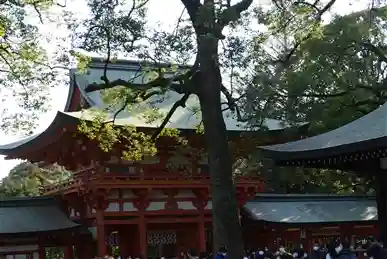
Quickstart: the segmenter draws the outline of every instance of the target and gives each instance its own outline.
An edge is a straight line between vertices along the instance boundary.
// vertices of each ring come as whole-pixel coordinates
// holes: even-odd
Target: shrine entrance
[[[199,252],[200,250],[199,242],[198,223],[195,222],[191,223],[150,223],[146,224],[146,254],[148,258],[171,257],[178,257],[182,252],[186,252],[193,248]],[[131,257],[142,254],[141,249],[139,228],[136,224],[128,225],[110,225],[106,230],[106,244],[109,254],[119,255],[123,258]]]
[[[147,234],[148,246],[147,250],[148,249],[147,253],[149,258],[155,258],[164,256],[165,257],[169,258],[176,257],[178,256],[177,241],[177,235],[176,231],[149,231]]]
[[[192,248],[198,249],[198,235],[194,234],[197,232],[197,224],[193,223],[183,223],[157,224],[151,223],[147,225],[147,229],[148,257],[150,258],[163,257],[177,257],[183,252],[185,252]]]

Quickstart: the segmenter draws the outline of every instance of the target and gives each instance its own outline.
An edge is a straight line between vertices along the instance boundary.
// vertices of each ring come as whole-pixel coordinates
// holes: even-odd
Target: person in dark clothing
[[[197,253],[195,249],[191,248],[189,251],[188,253],[187,251],[187,257],[190,259],[199,259],[197,255]]]
[[[298,259],[302,258],[302,252],[300,248],[296,248],[292,250],[292,256],[294,259]]]
[[[349,244],[345,242],[343,243],[341,243],[337,246],[336,247],[337,259],[352,259],[352,253],[349,247]]]
[[[333,259],[337,258],[339,252],[341,251],[342,247],[341,243],[335,241],[331,243],[327,246],[327,253],[325,259]]]
[[[227,256],[227,251],[225,247],[220,247],[215,257],[215,259],[225,259],[229,258]]]
[[[315,241],[313,245],[312,250],[308,256],[309,259],[324,259],[323,256],[323,254],[320,248],[320,245],[318,241]]]
[[[284,246],[280,246],[279,251],[278,249],[278,254],[277,258],[284,259],[293,259],[292,254],[291,254],[286,251]]]
[[[254,257],[256,259],[265,259],[265,253],[264,249],[259,249],[255,252]]]
[[[367,249],[366,253],[369,259],[387,259],[387,250],[383,248],[383,247],[380,243],[376,242],[374,242],[370,244],[370,245]]]
[[[209,253],[202,251],[199,256],[200,259],[205,259],[209,258],[208,254]]]
[[[302,247],[301,245],[300,247],[293,249],[292,254],[293,258],[298,259],[303,259],[307,257],[307,255],[305,251]]]
[[[385,242],[381,241],[386,239],[382,236],[384,235],[382,235],[377,238],[379,239],[373,240],[371,241],[379,243],[379,245],[383,248],[384,248],[386,244],[383,243]]]
[[[273,259],[275,258],[273,253],[266,247],[265,246],[264,253],[264,258],[267,259]]]

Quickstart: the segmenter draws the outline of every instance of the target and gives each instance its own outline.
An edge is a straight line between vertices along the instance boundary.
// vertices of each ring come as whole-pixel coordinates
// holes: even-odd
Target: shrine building
[[[79,73],[75,70],[71,71],[70,85],[64,111],[58,112],[53,121],[44,132],[11,144],[0,146],[0,154],[10,159],[22,159],[43,164],[59,163],[73,172],[72,178],[66,181],[52,184],[43,188],[43,197],[8,199],[0,202],[0,257],[22,254],[35,259],[44,257],[44,247],[61,246],[65,252],[65,259],[78,258],[90,258],[118,252],[122,258],[139,255],[152,258],[159,256],[176,256],[192,247],[200,251],[212,251],[211,193],[208,166],[205,156],[195,159],[193,164],[188,158],[193,153],[185,154],[176,151],[176,146],[167,139],[161,139],[157,144],[158,152],[155,156],[147,157],[140,161],[121,160],[122,146],[114,147],[110,152],[103,152],[97,142],[80,133],[78,129],[81,120],[92,120],[95,108],[102,109],[106,107],[100,92],[86,92],[87,86],[100,80],[105,64],[96,59],[90,65],[86,73]],[[375,216],[365,217],[362,213],[375,207],[371,198],[331,197],[316,196],[314,201],[299,197],[284,197],[262,194],[265,190],[264,180],[256,172],[255,176],[241,176],[236,179],[237,199],[239,205],[246,246],[253,248],[265,245],[271,246],[277,243],[296,243],[301,239],[307,247],[313,238],[322,238],[328,231],[323,228],[335,229],[334,233],[351,237],[373,233]],[[240,152],[250,152],[249,147],[243,143],[244,133],[250,133],[259,137],[261,145],[278,143],[299,137],[302,126],[292,134],[281,134],[286,130],[282,121],[267,119],[263,123],[269,130],[262,132],[255,132],[248,129],[247,124],[238,122],[233,113],[225,111],[224,116],[230,139],[241,146]],[[168,90],[163,96],[155,96],[145,103],[128,111],[121,112],[115,119],[115,126],[132,125],[143,132],[150,132],[160,125],[162,118],[151,122],[141,115],[144,110],[157,107],[160,113],[166,114],[182,95]],[[196,96],[190,96],[185,108],[178,108],[166,127],[178,129],[189,141],[194,150],[204,147],[203,137],[194,130],[201,121],[196,114],[198,103]],[[118,61],[108,66],[107,75],[109,79],[142,80],[137,75],[142,68],[138,62]],[[190,171],[170,165],[174,164],[189,165]],[[337,205],[337,210],[328,209],[325,203]],[[341,199],[352,200],[345,208]],[[321,213],[329,213],[324,218]]]

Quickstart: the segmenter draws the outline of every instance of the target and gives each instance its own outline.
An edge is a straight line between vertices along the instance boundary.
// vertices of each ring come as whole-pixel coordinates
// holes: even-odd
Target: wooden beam
[[[104,221],[105,225],[134,225],[138,224],[139,220],[137,219],[117,219],[111,220],[107,219],[107,220],[105,219]]]
[[[161,224],[168,223],[178,223],[176,224],[185,223],[196,223],[198,222],[198,218],[197,216],[195,217],[180,218],[176,217],[161,217],[153,218],[147,217],[146,221],[148,222],[146,223],[163,223]],[[211,222],[211,218],[206,217],[202,219],[205,222]]]

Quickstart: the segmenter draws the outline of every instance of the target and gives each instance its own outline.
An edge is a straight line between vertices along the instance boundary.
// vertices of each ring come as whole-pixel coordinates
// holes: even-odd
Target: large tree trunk
[[[385,247],[387,246],[387,171],[385,170],[380,170],[376,175],[376,194],[377,208],[379,231],[379,238]]]
[[[239,259],[243,258],[244,249],[236,198],[235,188],[232,175],[232,162],[229,150],[227,132],[221,107],[221,78],[218,55],[218,40],[210,35],[201,36],[198,42],[200,69],[201,75],[199,89],[199,96],[206,142],[209,159],[212,193],[212,211],[213,219],[214,249],[216,250],[222,245],[226,246],[228,250],[228,255],[230,259]]]

